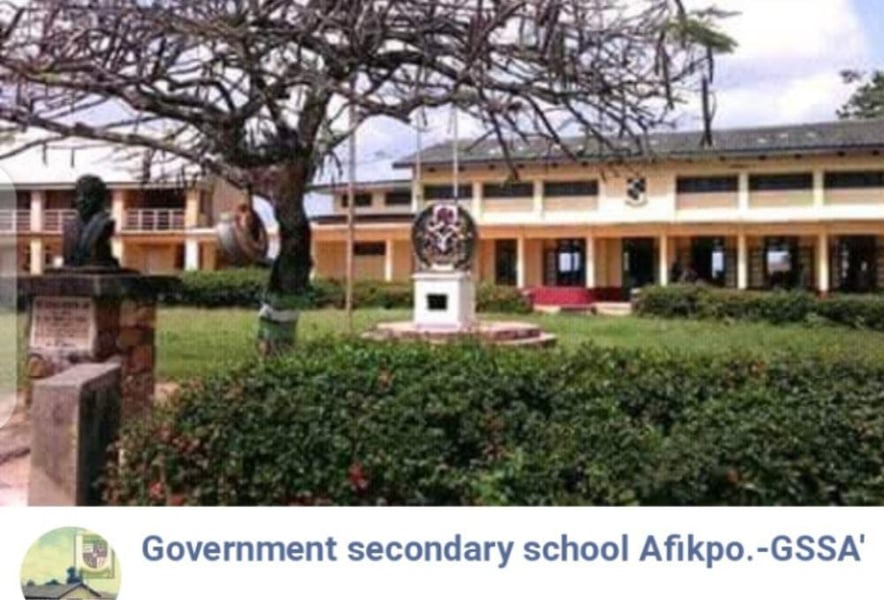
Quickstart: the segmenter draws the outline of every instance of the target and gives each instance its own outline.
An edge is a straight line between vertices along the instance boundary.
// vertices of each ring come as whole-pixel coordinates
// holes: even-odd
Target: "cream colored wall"
[[[124,267],[132,268],[143,272],[153,274],[172,273],[176,271],[176,264],[177,246],[171,244],[167,245],[153,244],[140,244],[126,243],[124,249]]]
[[[354,256],[354,278],[360,280],[367,280],[380,281],[384,280],[385,266],[385,256]]]
[[[370,206],[365,207],[359,206],[355,207],[356,214],[397,214],[408,213],[411,209],[410,205],[396,205],[390,206],[386,205],[385,200],[386,193],[399,189],[401,188],[387,187],[366,191],[357,189],[357,195],[362,192],[371,194],[372,198],[372,202]],[[347,197],[346,191],[342,192],[336,192],[333,196],[332,209],[335,214],[347,214],[348,210],[344,205]]]
[[[314,266],[317,276],[327,278],[340,279],[344,279],[346,275],[346,246],[344,242],[317,242],[315,245]]]
[[[393,277],[394,281],[409,281],[413,270],[412,244],[408,241],[395,241],[393,244]]]
[[[543,285],[543,254],[542,250],[543,244],[543,240],[539,239],[525,239],[525,286],[530,287]]]
[[[745,188],[746,206],[740,206],[740,194],[675,194],[677,176],[714,176],[737,175],[745,186],[749,175],[800,172],[815,173],[816,183],[822,183],[825,172],[844,170],[884,170],[884,157],[823,155],[792,158],[770,158],[746,157],[738,160],[680,161],[667,160],[651,164],[633,164],[610,167],[603,171],[591,164],[582,165],[563,160],[560,164],[523,165],[519,170],[520,181],[569,180],[599,180],[600,193],[595,205],[569,210],[566,202],[553,198],[542,199],[543,210],[536,210],[529,200],[489,200],[484,201],[477,214],[480,225],[522,224],[527,225],[582,223],[588,225],[614,225],[622,223],[732,223],[736,221],[759,223],[771,222],[876,221],[884,220],[884,189],[855,191],[824,190],[751,193]],[[459,175],[463,185],[501,181],[505,170],[499,165],[492,170],[487,164],[467,164]],[[626,179],[640,176],[647,178],[648,200],[643,206],[630,206],[626,201]],[[431,173],[426,166],[418,178],[421,185],[451,183],[450,168],[438,167]]]
[[[699,193],[697,194],[681,194],[676,196],[677,210],[693,210],[716,209],[738,209],[738,194],[730,193]]]

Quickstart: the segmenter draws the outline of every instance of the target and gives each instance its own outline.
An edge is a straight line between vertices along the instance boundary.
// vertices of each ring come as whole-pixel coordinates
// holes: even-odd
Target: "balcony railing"
[[[5,209],[0,211],[0,232],[30,232],[30,210]]]
[[[77,212],[71,209],[50,209],[44,211],[43,218],[43,231],[48,232],[61,232],[65,223],[76,218]]]
[[[182,209],[131,209],[126,211],[125,220],[123,229],[127,231],[164,231],[185,230],[185,211]]]

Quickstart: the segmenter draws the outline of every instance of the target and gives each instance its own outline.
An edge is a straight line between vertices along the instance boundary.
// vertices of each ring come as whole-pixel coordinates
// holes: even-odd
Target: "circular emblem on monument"
[[[445,268],[464,269],[469,267],[474,255],[477,238],[477,229],[474,221],[468,211],[457,205],[450,203],[438,203],[426,208],[418,214],[412,229],[412,239],[415,252],[422,266],[432,268]]]

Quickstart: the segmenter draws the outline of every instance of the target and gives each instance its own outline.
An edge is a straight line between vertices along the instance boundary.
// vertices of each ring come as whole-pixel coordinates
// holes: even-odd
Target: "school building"
[[[460,143],[457,200],[470,211],[478,225],[480,240],[473,270],[479,280],[532,290],[537,304],[572,305],[627,298],[632,290],[647,284],[699,280],[718,286],[741,289],[805,288],[820,291],[867,292],[881,289],[884,278],[884,119],[713,131],[713,145],[703,145],[700,132],[659,133],[646,137],[640,150],[601,151],[596,144],[570,144],[577,161],[538,142],[522,144],[512,151],[518,176],[514,181],[496,142]],[[454,199],[453,153],[450,143],[431,147],[393,164],[412,171],[411,179],[360,184],[355,199],[356,228],[354,251],[358,278],[407,281],[415,267],[409,235],[414,214],[429,203]],[[333,197],[333,212],[314,219],[314,254],[317,276],[343,277],[345,271],[347,195],[345,187],[326,187],[321,190]]]
[[[28,153],[0,162],[0,272],[7,275],[17,273],[41,274],[48,268],[61,266],[63,224],[74,217],[75,182],[79,176],[87,173],[101,176],[111,192],[110,212],[116,224],[116,234],[112,241],[113,252],[123,266],[149,273],[171,273],[183,270],[214,269],[223,266],[223,258],[217,250],[214,225],[223,212],[229,212],[246,199],[246,195],[223,181],[213,179],[187,180],[182,177],[160,177],[143,182],[131,172],[111,160],[106,149],[90,148],[71,158],[56,151],[48,158]]]

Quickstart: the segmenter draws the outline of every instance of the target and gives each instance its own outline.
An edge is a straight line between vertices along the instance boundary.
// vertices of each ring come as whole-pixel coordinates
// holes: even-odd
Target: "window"
[[[534,189],[533,183],[529,182],[523,183],[497,184],[485,184],[483,187],[483,194],[485,198],[518,198],[533,197]]]
[[[784,288],[788,289],[796,287],[800,281],[798,254],[798,239],[793,237],[778,238],[774,237],[765,238],[764,267],[767,288]]]
[[[495,281],[496,285],[513,286],[517,285],[517,241],[513,239],[495,240]]]
[[[848,189],[884,187],[884,171],[849,171],[845,172],[830,172],[825,174],[825,187],[832,189]]]
[[[738,176],[712,176],[710,177],[677,177],[677,194],[722,193],[733,193],[738,191]]]
[[[592,180],[587,181],[568,181],[556,182],[550,181],[544,182],[544,197],[553,197],[597,196],[599,192],[598,181]]]
[[[386,206],[410,206],[412,201],[412,194],[411,190],[398,190],[385,193],[384,201]]]
[[[369,193],[357,193],[354,197],[356,207],[370,207],[372,204],[372,195]],[[349,199],[349,195],[344,193],[341,197],[341,204],[344,208],[348,208]]]
[[[454,200],[453,185],[429,185],[424,187],[424,200],[430,201],[435,200]],[[468,200],[472,198],[472,184],[459,185],[458,200]]]
[[[356,242],[353,247],[353,252],[354,256],[384,256],[386,252],[386,246],[384,242]]]
[[[813,186],[813,175],[810,173],[793,173],[791,174],[778,174],[750,175],[749,186],[751,191],[777,191],[800,190],[810,190]]]

